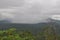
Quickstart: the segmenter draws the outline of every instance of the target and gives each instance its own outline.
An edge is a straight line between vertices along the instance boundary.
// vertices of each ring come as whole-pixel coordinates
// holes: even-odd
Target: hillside
[[[10,23],[0,23],[0,29],[3,30],[10,28],[17,28],[19,30],[28,30],[33,32],[37,32],[42,31],[40,30],[46,26],[50,25],[50,23],[44,23],[32,24],[22,24]],[[56,26],[58,33],[60,29],[60,25],[56,23],[54,25]]]

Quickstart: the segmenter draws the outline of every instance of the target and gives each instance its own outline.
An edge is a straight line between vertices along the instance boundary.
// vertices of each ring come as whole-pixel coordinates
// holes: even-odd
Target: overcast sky
[[[34,23],[47,22],[47,19],[52,15],[60,15],[60,0],[0,0],[0,19],[3,20],[8,20],[8,19],[12,21],[14,23]]]

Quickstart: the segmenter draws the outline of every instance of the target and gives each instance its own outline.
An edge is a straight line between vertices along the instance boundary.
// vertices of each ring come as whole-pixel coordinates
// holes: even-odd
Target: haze
[[[1,20],[5,20],[10,19],[11,22],[14,23],[30,23],[28,24],[33,23],[34,24],[35,23],[46,22],[50,21],[46,19],[50,19],[48,18],[52,15],[60,15],[60,0],[0,0],[0,16],[1,14],[0,18]],[[3,12],[3,16],[2,14]],[[9,10],[8,11],[8,9],[9,9]],[[1,10],[2,10],[2,11],[1,12]]]

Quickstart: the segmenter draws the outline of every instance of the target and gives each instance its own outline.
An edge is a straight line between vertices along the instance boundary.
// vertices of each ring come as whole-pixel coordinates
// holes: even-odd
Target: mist
[[[51,15],[60,15],[60,1],[58,0],[0,0],[0,13],[1,17],[0,15],[0,20],[8,20],[8,19],[13,23],[27,23],[31,24],[45,22],[49,22],[49,20],[48,20]]]

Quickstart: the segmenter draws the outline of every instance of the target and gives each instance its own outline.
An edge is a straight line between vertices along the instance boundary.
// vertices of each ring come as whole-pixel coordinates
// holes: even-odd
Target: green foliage
[[[31,33],[29,32],[17,32],[15,28],[10,28],[12,29],[4,30],[0,30],[0,40],[34,40],[34,39]]]
[[[21,31],[19,30],[20,31],[16,30],[18,29],[12,28],[5,30],[0,30],[0,40],[60,40],[60,35],[58,35],[56,34],[54,29],[52,28],[54,27],[47,26],[43,28],[42,28],[40,32],[34,35],[30,32],[28,31],[24,31],[26,30]],[[56,37],[56,35],[57,35],[57,36]]]

